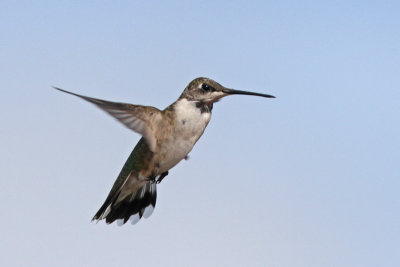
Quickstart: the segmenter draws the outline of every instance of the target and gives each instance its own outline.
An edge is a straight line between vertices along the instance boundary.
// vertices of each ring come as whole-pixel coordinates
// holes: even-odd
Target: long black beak
[[[245,91],[230,89],[225,88],[225,89],[221,90],[223,91],[221,92],[232,95],[236,94],[241,95],[250,95],[263,97],[270,98],[274,98],[276,97],[271,95],[258,93],[253,92]]]

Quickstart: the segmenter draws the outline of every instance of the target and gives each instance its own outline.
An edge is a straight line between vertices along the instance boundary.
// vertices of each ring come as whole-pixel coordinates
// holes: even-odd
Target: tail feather
[[[141,218],[144,214],[145,209],[150,206],[155,207],[156,201],[156,185],[155,183],[147,182],[143,187],[138,197],[135,193],[132,200],[126,202],[133,204],[128,204],[125,210],[124,211],[125,215],[124,216],[124,222],[128,221],[131,215],[139,213],[139,218]]]
[[[125,224],[132,216],[132,224],[135,220],[136,222],[143,217],[148,218],[151,214],[155,207],[157,194],[156,187],[156,183],[150,182],[146,182],[144,185],[134,192],[127,195],[125,191],[122,195],[121,192],[123,190],[119,190],[113,195],[108,197],[102,206],[99,210],[95,215],[92,220],[100,220],[105,219],[107,224],[113,223],[114,221],[119,220],[120,223]]]

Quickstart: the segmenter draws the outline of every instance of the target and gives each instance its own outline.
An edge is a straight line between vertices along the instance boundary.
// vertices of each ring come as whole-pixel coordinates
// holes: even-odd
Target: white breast
[[[196,102],[188,101],[185,99],[181,99],[176,103],[174,111],[176,112],[175,125],[173,134],[169,136],[161,150],[162,153],[166,155],[165,160],[160,165],[160,169],[164,171],[168,170],[174,166],[186,156],[192,149],[194,145],[203,133],[207,125],[211,118],[211,112],[205,112],[201,113],[200,109],[196,107]]]

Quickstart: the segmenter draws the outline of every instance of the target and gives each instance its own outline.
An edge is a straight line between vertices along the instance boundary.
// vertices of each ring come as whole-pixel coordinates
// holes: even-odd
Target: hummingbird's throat
[[[206,113],[204,112],[210,113],[212,110],[213,106],[213,102],[209,101],[205,102],[206,101],[200,101],[196,102],[196,107],[200,109],[201,113]]]

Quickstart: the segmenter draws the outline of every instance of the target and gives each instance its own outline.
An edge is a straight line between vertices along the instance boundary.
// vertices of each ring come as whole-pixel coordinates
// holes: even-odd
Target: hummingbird
[[[116,221],[118,225],[124,225],[128,220],[135,225],[142,217],[147,218],[152,214],[156,204],[157,186],[168,174],[170,169],[184,159],[188,159],[188,155],[197,141],[201,137],[211,118],[213,104],[225,96],[234,95],[250,95],[271,98],[276,98],[272,95],[226,88],[212,79],[202,77],[194,79],[190,82],[176,101],[162,111],[154,107],[107,101],[78,94],[55,87],[59,91],[79,97],[95,105],[112,116],[128,128],[138,133],[142,136],[125,163],[103,204],[91,220],[98,221],[105,219],[107,225]]]

